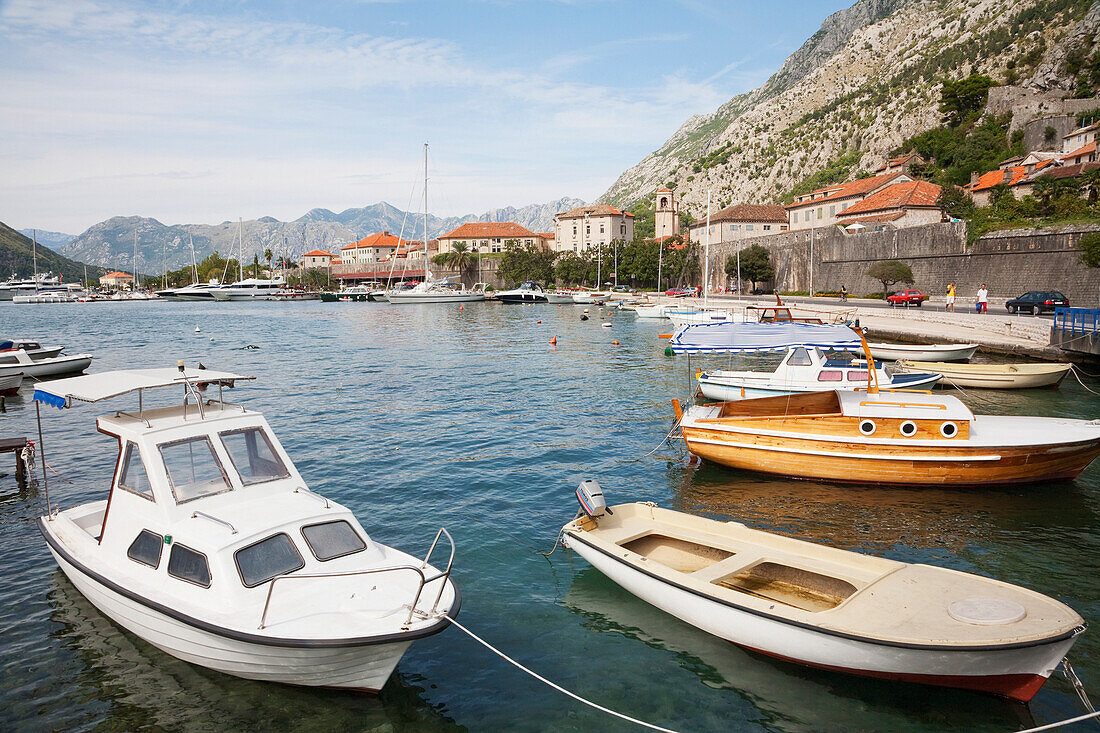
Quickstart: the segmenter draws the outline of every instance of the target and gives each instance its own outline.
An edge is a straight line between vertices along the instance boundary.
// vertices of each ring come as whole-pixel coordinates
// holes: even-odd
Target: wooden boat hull
[[[1072,368],[1072,364],[1023,364],[1017,365],[951,364],[939,362],[900,361],[897,366],[902,369],[911,369],[915,371],[931,371],[941,374],[943,385],[975,388],[998,389],[1016,389],[1050,387],[1057,388]]]
[[[856,441],[830,440],[818,437],[773,436],[682,426],[683,436],[689,450],[704,459],[727,467],[796,478],[888,485],[925,485],[986,486],[1073,479],[1100,455],[1100,439],[1068,444],[986,447],[952,446],[878,446]]]
[[[695,592],[689,587],[673,583],[623,557],[616,557],[579,534],[566,530],[562,542],[627,591],[687,623],[744,648],[787,661],[823,669],[863,676],[987,692],[1027,702],[1036,694],[1073,645],[1075,636],[1032,646],[1009,649],[955,650],[943,646],[893,645],[823,633]]]

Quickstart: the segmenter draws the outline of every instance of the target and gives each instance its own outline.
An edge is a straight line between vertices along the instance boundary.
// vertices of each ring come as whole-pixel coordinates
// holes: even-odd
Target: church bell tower
[[[660,239],[675,235],[680,233],[680,226],[679,203],[676,199],[674,192],[665,186],[656,192],[655,221],[655,238]]]

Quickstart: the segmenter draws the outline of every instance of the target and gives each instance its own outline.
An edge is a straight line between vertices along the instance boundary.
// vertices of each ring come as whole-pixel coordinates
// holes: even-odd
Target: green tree
[[[254,279],[259,277],[259,255],[257,252],[254,256],[254,261],[252,265],[253,275]]]
[[[1100,232],[1090,232],[1083,235],[1079,241],[1077,247],[1081,254],[1081,260],[1087,267],[1091,268],[1100,267]]]
[[[963,124],[975,120],[986,103],[989,89],[998,85],[991,77],[981,74],[972,74],[966,78],[958,80],[945,79],[942,83],[941,97],[939,110],[943,115],[943,122],[952,127],[958,127]]]
[[[771,261],[769,250],[758,243],[755,243],[741,251],[740,258],[740,273],[742,278],[749,280],[754,290],[757,282],[770,281],[774,276],[774,268]],[[726,272],[729,277],[736,279],[738,264],[737,255],[730,255],[727,259],[725,267]]]
[[[497,274],[507,282],[520,282],[526,280],[530,280],[545,284],[553,283],[555,273],[554,264],[557,252],[544,250],[534,245],[529,245],[521,247],[509,243],[500,261]]]
[[[888,295],[888,290],[891,285],[901,282],[909,284],[914,282],[913,274],[909,266],[897,260],[876,261],[864,272],[867,276],[880,281],[883,285],[883,299]]]
[[[273,252],[269,247],[264,250],[264,259],[266,260],[269,271],[271,268],[273,257],[274,257]]]
[[[647,199],[642,199],[635,203],[630,210],[634,215],[634,233],[635,239],[649,239],[653,237],[655,232],[655,207],[653,202]]]

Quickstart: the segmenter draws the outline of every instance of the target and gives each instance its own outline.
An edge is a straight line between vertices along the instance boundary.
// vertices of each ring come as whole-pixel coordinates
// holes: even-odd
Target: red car
[[[678,297],[689,296],[695,296],[698,291],[696,287],[690,287],[686,288],[667,289],[665,293],[668,296]]]
[[[925,300],[929,297],[916,289],[909,289],[896,292],[888,296],[886,300],[890,303],[892,308],[899,305],[920,307]]]

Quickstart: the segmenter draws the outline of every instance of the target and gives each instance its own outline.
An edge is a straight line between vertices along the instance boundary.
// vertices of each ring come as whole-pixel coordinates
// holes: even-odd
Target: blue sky
[[[732,96],[758,86],[832,13],[851,0],[768,2],[557,0],[226,2],[135,3],[124,0],[0,0],[0,156],[6,169],[0,181],[0,222],[74,233],[113,215],[151,215],[166,223],[213,222],[270,215],[287,221],[316,206],[338,210],[385,200],[404,208],[419,174],[422,142],[431,144],[430,210],[446,216],[575,196],[590,200],[601,194],[621,172],[655,149],[690,115],[711,111]]]

